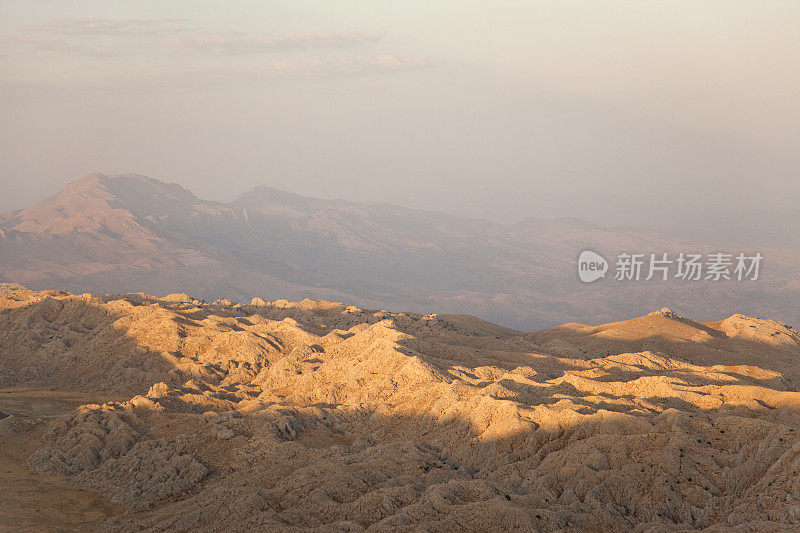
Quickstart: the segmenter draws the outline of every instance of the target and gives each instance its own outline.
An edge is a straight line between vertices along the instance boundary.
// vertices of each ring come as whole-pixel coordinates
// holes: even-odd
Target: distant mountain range
[[[0,278],[38,289],[59,287],[75,292],[144,292],[161,295],[179,290],[200,298],[248,301],[253,297],[297,299],[322,297],[366,307],[390,306],[392,310],[468,313],[518,329],[533,330],[573,321],[600,323],[642,313],[666,305],[708,321],[740,312],[752,316],[771,316],[790,323],[800,323],[800,246],[795,242],[779,242],[761,250],[723,242],[699,242],[626,229],[607,229],[573,218],[546,220],[530,218],[509,226],[486,220],[466,218],[384,204],[366,204],[310,198],[267,187],[258,187],[227,203],[201,200],[182,187],[137,175],[93,175],[70,182],[57,194],[23,210],[0,215]],[[578,281],[576,257],[587,248],[613,260],[618,253],[761,252],[765,257],[759,281],[614,281],[613,272],[593,284]]]

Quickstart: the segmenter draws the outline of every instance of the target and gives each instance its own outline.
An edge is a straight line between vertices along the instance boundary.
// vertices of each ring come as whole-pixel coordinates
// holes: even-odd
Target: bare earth
[[[15,388],[0,390],[0,410],[7,418],[0,417],[0,490],[3,496],[0,500],[0,531],[78,531],[88,523],[102,521],[115,514],[123,511],[123,507],[113,504],[95,492],[69,486],[64,479],[31,472],[24,463],[31,451],[43,445],[41,437],[48,418],[61,416],[92,399],[99,402],[104,400],[85,393],[73,393],[37,388]]]
[[[142,293],[100,297],[6,286],[0,294],[0,412],[13,415],[0,420],[0,527],[7,530],[194,531],[312,530],[324,531],[397,530],[688,531],[792,531],[800,527],[800,335],[779,322],[736,315],[714,323],[693,322],[666,309],[636,319],[594,327],[573,323],[537,333],[520,333],[467,316],[376,312],[324,301],[253,301],[253,305],[198,301],[181,294],[159,299]]]

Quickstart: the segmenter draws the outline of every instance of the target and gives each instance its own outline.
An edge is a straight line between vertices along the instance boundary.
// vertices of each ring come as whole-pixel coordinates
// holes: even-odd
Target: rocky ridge
[[[628,321],[598,326],[570,324],[528,335],[463,315],[426,315],[367,310],[332,302],[253,299],[253,304],[209,303],[180,294],[159,298],[144,294],[96,296],[8,287],[0,292],[0,383],[3,387],[46,386],[130,395],[127,401],[85,405],[49,423],[42,446],[27,461],[32,470],[65,477],[72,485],[101,492],[128,511],[92,527],[110,531],[169,530],[242,531],[257,528],[336,530],[489,530],[508,529],[635,531],[786,529],[800,525],[800,391],[800,336],[785,324],[738,315],[715,323],[697,323],[666,310]]]
[[[602,228],[577,219],[525,220],[513,225],[391,205],[316,199],[260,186],[227,203],[203,200],[180,186],[133,174],[95,174],[70,182],[59,193],[21,210],[0,215],[0,281],[16,281],[35,289],[62,289],[99,294],[110,292],[187,293],[209,300],[224,298],[247,303],[255,294],[300,301],[308,297],[351,302],[363,307],[472,314],[519,330],[541,329],[572,321],[602,323],[644,314],[666,302],[680,302],[685,312],[699,318],[738,311],[753,315],[766,315],[793,323],[800,321],[797,275],[800,250],[792,239],[768,239],[778,228],[760,234],[757,250],[765,257],[758,282],[683,280],[670,275],[667,281],[618,282],[612,278],[614,258],[620,253],[668,253],[673,260],[679,253],[754,252],[750,245],[728,240],[686,240],[668,235],[655,236],[632,228]],[[585,249],[603,255],[612,266],[607,279],[583,284],[576,277],[576,258]]]

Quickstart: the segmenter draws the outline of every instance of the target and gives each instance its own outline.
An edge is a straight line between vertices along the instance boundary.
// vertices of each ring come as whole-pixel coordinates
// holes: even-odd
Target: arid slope
[[[717,323],[695,323],[666,309],[637,319],[596,327],[572,324],[528,335],[466,316],[376,312],[324,301],[253,301],[253,305],[206,303],[181,294],[158,298],[140,293],[101,297],[8,287],[0,298],[0,385],[4,387],[47,387],[131,397],[127,400],[85,405],[50,421],[18,413],[0,422],[0,438],[23,440],[37,430],[42,435],[26,462],[33,471],[103,495],[125,511],[87,525],[87,529],[242,531],[256,529],[495,531],[500,529],[636,531],[721,530],[787,530],[800,525],[800,348],[800,336],[786,325],[738,315]]]
[[[800,286],[797,279],[800,250],[795,240],[767,238],[789,230],[772,228],[758,240],[759,247],[731,240],[689,239],[644,233],[634,228],[602,228],[578,219],[539,220],[532,217],[511,225],[389,205],[310,198],[260,186],[227,203],[202,200],[180,186],[133,174],[109,175],[94,174],[69,183],[60,192],[25,209],[0,215],[0,281],[15,281],[36,289],[62,289],[99,294],[143,291],[153,294],[184,292],[209,300],[223,297],[246,303],[256,293],[294,300],[309,298],[335,299],[361,306],[471,314],[517,329],[534,330],[574,321],[601,323],[646,313],[668,302],[680,302],[687,314],[702,318],[737,312],[775,318],[794,324],[800,323]],[[669,281],[614,281],[614,259],[621,252],[646,254],[719,253],[759,252],[765,257],[758,281],[684,281],[671,275]],[[578,281],[576,259],[584,249],[604,254],[611,266],[608,279],[586,284]]]

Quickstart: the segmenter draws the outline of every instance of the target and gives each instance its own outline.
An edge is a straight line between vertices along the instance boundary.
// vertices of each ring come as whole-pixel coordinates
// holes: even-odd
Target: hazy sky
[[[704,210],[714,213],[763,208],[790,208],[800,202],[800,1],[541,2],[319,1],[88,1],[0,0],[0,211],[23,207],[59,189],[66,181],[90,172],[135,172],[180,183],[206,199],[227,199],[258,184],[276,185],[307,195],[390,202],[508,220],[527,216],[582,216],[604,223]]]

